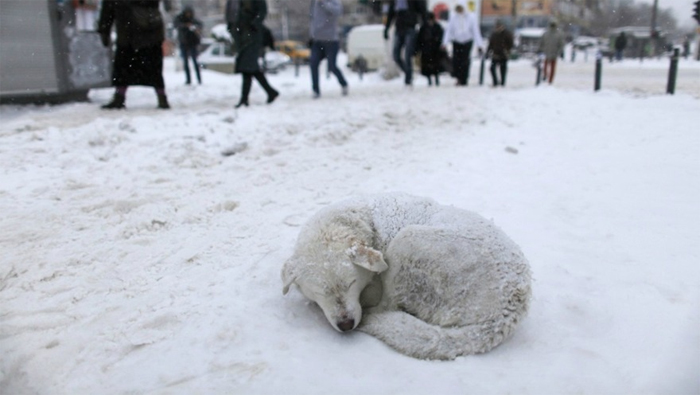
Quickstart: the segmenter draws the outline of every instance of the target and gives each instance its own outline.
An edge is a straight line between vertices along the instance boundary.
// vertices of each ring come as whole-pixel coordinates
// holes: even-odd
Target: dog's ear
[[[380,273],[388,269],[388,264],[384,261],[382,252],[362,245],[358,245],[353,249],[353,253],[351,257],[353,263],[368,270],[376,273]]]
[[[291,258],[284,264],[281,275],[283,283],[283,295],[287,294],[291,285],[296,279],[296,274],[294,269],[294,265]]]

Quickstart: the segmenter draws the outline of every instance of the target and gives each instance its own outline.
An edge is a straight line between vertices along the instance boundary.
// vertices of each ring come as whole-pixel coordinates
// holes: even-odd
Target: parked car
[[[235,73],[235,54],[228,42],[215,42],[208,47],[198,58],[200,64],[203,68],[230,74]],[[278,51],[267,51],[264,56],[264,61],[261,56],[260,64],[265,72],[275,73],[292,63],[292,59],[287,55]]]
[[[230,44],[226,42],[217,41],[208,46],[198,57],[198,61],[202,68],[230,74],[234,73],[235,57]]]
[[[291,58],[292,62],[308,63],[310,58],[310,49],[302,43],[298,41],[288,40],[281,41],[276,41],[274,46],[276,50],[283,53],[287,55]]]

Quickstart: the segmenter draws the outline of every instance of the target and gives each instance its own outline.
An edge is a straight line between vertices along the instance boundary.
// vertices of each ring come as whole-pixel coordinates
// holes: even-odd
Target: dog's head
[[[326,249],[297,253],[285,263],[282,271],[283,289],[283,294],[287,293],[293,282],[307,298],[315,302],[320,306],[329,322],[334,329],[343,332],[355,329],[360,322],[362,315],[362,308],[360,304],[360,295],[375,275],[389,268],[384,260],[381,252],[355,243],[349,248],[340,249],[330,247]]]

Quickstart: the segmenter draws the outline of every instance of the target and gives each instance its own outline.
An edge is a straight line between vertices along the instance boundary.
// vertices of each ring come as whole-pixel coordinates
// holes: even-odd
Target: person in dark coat
[[[507,71],[507,65],[513,45],[513,36],[511,32],[507,30],[501,20],[497,20],[495,24],[495,31],[490,35],[489,44],[487,50],[487,56],[491,56],[491,63],[490,70],[494,87],[501,86],[505,86]],[[500,72],[500,80],[498,79],[497,72],[497,68]]]
[[[421,26],[418,34],[417,45],[417,50],[420,54],[421,66],[421,74],[427,77],[429,85],[432,85],[432,76],[434,76],[436,86],[439,86],[439,74],[441,70],[441,61],[445,55],[441,48],[444,30],[436,20],[435,15],[429,11],[427,18],[427,22]]]
[[[165,91],[165,86],[162,74],[163,62],[162,44],[165,38],[163,19],[159,9],[159,0],[103,0],[97,29],[106,48],[112,44],[110,38],[112,26],[116,27],[117,38],[113,64],[112,84],[116,89],[112,101],[101,108],[106,109],[125,109],[125,99],[127,88],[133,85],[153,86],[158,97],[158,108],[163,109],[170,108]],[[169,2],[165,2],[166,8],[169,8]]]
[[[201,21],[196,19],[193,7],[188,6],[184,8],[183,12],[176,16],[174,21],[174,25],[177,29],[181,56],[183,61],[187,85],[191,84],[191,78],[189,64],[189,60],[191,57],[198,83],[201,84],[200,68],[197,61],[198,51],[198,47],[201,41],[201,30],[203,25]]]
[[[392,23],[395,23],[395,28],[393,48],[393,57],[395,62],[405,74],[405,85],[412,86],[413,57],[415,52],[416,38],[416,24],[420,22],[423,25],[426,21],[426,0],[388,0],[388,12],[385,26],[384,35],[386,41],[389,37],[389,30]],[[400,57],[404,51],[404,58]]]
[[[619,36],[615,39],[614,45],[615,49],[615,57],[617,61],[621,61],[623,56],[624,49],[626,48],[627,44],[627,38],[625,32],[621,32]]]
[[[248,98],[252,85],[253,77],[257,80],[266,92],[268,96],[267,103],[271,103],[279,96],[279,92],[272,88],[260,68],[258,60],[263,50],[264,35],[263,22],[267,15],[267,5],[265,0],[228,0],[226,4],[226,15],[228,29],[233,39],[237,52],[235,67],[236,73],[241,73],[243,77],[242,91],[240,100],[236,108],[249,105]]]

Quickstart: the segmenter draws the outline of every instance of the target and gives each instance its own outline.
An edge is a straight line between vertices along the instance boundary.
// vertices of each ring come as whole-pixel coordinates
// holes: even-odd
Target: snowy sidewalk
[[[187,88],[169,60],[165,74],[172,111],[157,111],[152,90],[130,88],[126,111],[104,112],[97,107],[111,96],[109,88],[90,93],[94,103],[0,108],[0,369],[0,394],[487,394],[547,394],[696,393],[700,388],[700,243],[700,173],[697,96],[681,91],[674,96],[631,90],[598,92],[567,84],[577,78],[562,65],[556,85],[536,88],[530,64],[513,64],[511,88],[455,88],[446,77],[443,87],[430,89],[418,80],[413,91],[369,73],[362,83],[349,74],[350,96],[342,98],[337,81],[321,79],[322,99],[311,100],[308,75],[296,79],[291,69],[269,79],[283,94],[269,107],[261,88],[254,86],[250,108],[234,111],[241,77],[204,72],[204,85]],[[296,290],[283,298],[279,270],[291,251],[301,224],[321,207],[354,194],[403,191],[478,212],[491,219],[523,248],[534,274],[532,311],[514,337],[490,353],[445,363],[409,359],[363,333],[339,334],[332,330],[318,308],[307,303]],[[248,148],[227,158],[221,152],[244,142]],[[645,75],[639,75],[635,86],[650,84]],[[634,72],[624,76],[634,85]]]

